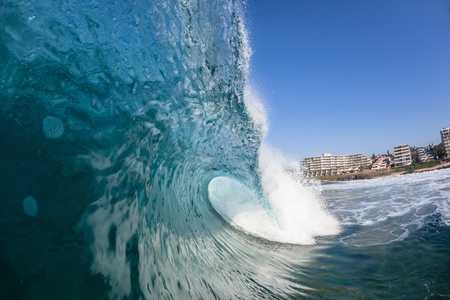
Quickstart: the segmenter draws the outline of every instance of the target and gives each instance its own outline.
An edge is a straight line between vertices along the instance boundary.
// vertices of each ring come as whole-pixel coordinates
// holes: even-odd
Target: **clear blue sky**
[[[450,0],[319,0],[247,0],[245,7],[246,23],[249,33],[252,52],[250,80],[262,96],[268,110],[270,127],[267,139],[270,145],[297,159],[329,153],[337,155],[363,153],[368,156],[392,152],[394,146],[407,143],[413,146],[426,146],[430,143],[440,144],[440,129],[450,126]]]

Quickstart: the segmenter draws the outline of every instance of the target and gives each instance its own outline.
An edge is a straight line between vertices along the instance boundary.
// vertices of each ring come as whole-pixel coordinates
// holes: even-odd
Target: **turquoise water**
[[[250,53],[241,5],[238,1],[88,1],[28,1],[24,3],[3,0],[0,6],[0,299],[196,299],[409,298],[436,298],[449,296],[449,198],[450,174],[447,170],[365,181],[321,186],[284,170],[299,167],[263,142],[268,127],[264,109],[247,80]]]

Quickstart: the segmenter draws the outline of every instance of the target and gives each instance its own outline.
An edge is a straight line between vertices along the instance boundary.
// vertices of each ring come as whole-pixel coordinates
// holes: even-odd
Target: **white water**
[[[439,215],[443,222],[450,225],[450,169],[436,171],[388,177],[376,179],[324,185],[322,195],[327,201],[330,209],[340,220],[342,226],[356,226],[360,228],[357,232],[342,237],[341,241],[359,246],[366,245],[383,244],[405,239],[412,232],[420,228],[434,216]]]
[[[217,177],[210,182],[208,187],[210,201],[217,212],[234,226],[239,229],[252,235],[258,236],[276,242],[307,245],[315,244],[315,237],[333,235],[340,233],[340,226],[338,220],[327,211],[320,199],[320,186],[316,184],[304,185],[285,170],[298,170],[300,167],[297,161],[287,158],[279,151],[271,148],[264,141],[259,152],[259,172],[264,193],[266,199],[259,199],[255,192],[238,181],[228,177]],[[247,86],[245,93],[245,102],[247,110],[253,121],[260,130],[263,140],[269,129],[267,113],[259,95],[251,86]]]
[[[307,245],[315,243],[315,237],[320,236],[334,235],[340,233],[340,227],[337,219],[327,212],[320,200],[320,187],[316,185],[304,185],[297,181],[284,170],[294,163],[266,146],[262,146],[260,154],[260,170],[262,183],[268,205],[246,186],[236,180],[226,177],[216,177],[209,183],[209,198],[215,210],[234,226],[252,235],[258,236],[276,242]]]

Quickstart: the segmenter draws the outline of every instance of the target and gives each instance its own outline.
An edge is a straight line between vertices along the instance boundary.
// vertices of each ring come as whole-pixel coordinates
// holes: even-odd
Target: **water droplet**
[[[44,133],[48,139],[49,138],[56,139],[61,137],[64,131],[64,127],[63,123],[59,118],[51,116],[47,116],[44,120],[43,123],[43,129]]]
[[[38,207],[36,200],[31,196],[27,196],[24,200],[23,202],[23,206],[24,212],[25,214],[31,217],[33,217],[37,215]]]

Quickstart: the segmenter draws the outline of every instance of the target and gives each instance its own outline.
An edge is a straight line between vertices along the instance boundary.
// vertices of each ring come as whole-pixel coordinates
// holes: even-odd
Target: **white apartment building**
[[[447,157],[449,157],[450,155],[450,128],[444,128],[439,132],[441,133],[441,137],[442,143],[446,152],[447,152]]]
[[[426,162],[434,160],[434,156],[429,147],[421,147],[423,148],[418,148],[418,155],[420,162]]]
[[[390,167],[391,159],[390,157],[386,156],[380,156],[377,161],[373,164],[371,170],[385,169]]]
[[[355,172],[359,171],[361,167],[367,167],[371,164],[371,160],[362,154],[344,155],[332,155],[327,153],[322,156],[319,156],[304,158],[303,165],[305,168],[305,175],[309,177],[314,176],[333,175],[337,175],[345,173]]]
[[[406,166],[407,166],[411,165],[412,161],[411,156],[410,146],[408,144],[404,144],[404,145],[395,146],[394,149],[394,163],[395,167]]]

